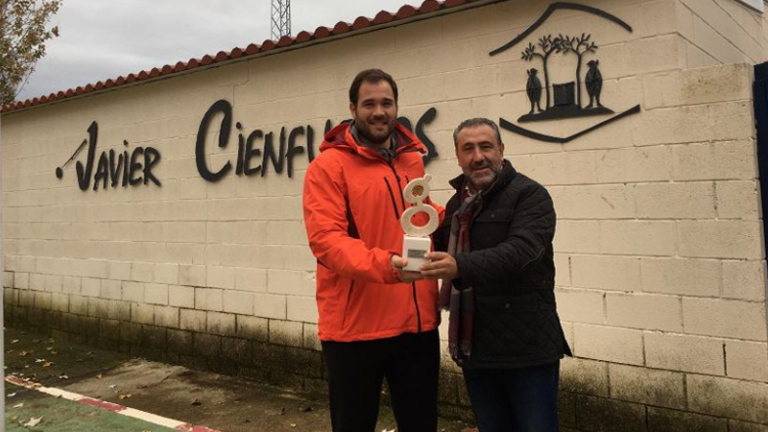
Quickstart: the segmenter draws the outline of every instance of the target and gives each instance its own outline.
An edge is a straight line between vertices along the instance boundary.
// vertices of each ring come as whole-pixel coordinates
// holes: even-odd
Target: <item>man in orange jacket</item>
[[[310,247],[317,260],[317,301],[319,313],[319,334],[328,373],[332,424],[334,432],[373,432],[376,424],[382,383],[386,377],[399,432],[436,432],[438,374],[440,358],[438,332],[437,286],[435,281],[423,280],[419,272],[402,272],[406,260],[399,256],[404,238],[399,217],[408,206],[401,193],[410,180],[424,176],[423,154],[427,149],[410,131],[397,122],[398,88],[392,77],[380,69],[361,71],[353,81],[349,93],[352,123],[340,125],[327,133],[320,148],[321,154],[309,165],[304,184],[304,216]]]

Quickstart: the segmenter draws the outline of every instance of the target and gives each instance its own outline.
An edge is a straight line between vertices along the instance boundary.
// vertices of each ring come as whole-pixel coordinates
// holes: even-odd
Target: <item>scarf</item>
[[[472,287],[467,287],[461,290],[454,287],[452,281],[444,278],[439,295],[440,307],[445,310],[449,310],[449,352],[453,360],[460,366],[471,356],[472,344],[472,335],[474,319],[474,291]],[[459,208],[451,217],[450,235],[447,253],[455,257],[457,253],[470,253],[470,224],[472,220],[480,211],[482,207],[482,193],[470,195],[466,187],[461,187]]]

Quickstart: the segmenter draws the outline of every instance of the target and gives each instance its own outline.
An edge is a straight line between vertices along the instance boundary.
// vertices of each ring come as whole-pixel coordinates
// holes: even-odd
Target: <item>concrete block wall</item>
[[[496,3],[299,49],[2,116],[3,235],[5,303],[8,322],[141,355],[312,390],[325,389],[314,296],[315,261],[308,248],[301,218],[302,179],[308,163],[306,152],[295,159],[293,177],[270,170],[264,177],[229,174],[216,184],[204,181],[196,170],[195,141],[203,114],[220,98],[232,103],[234,128],[227,148],[215,147],[218,119],[208,132],[207,161],[214,168],[237,158],[237,135],[312,126],[317,147],[327,118],[335,124],[348,117],[347,85],[362,68],[380,67],[392,73],[401,87],[400,113],[415,122],[429,107],[437,108],[437,118],[424,129],[441,154],[429,166],[438,203],[450,197],[447,181],[458,173],[450,133],[462,119],[478,116],[513,120],[527,112],[525,69],[540,65],[522,61],[517,48],[493,57],[487,54],[519,34],[542,14],[547,2],[522,0]],[[617,113],[641,104],[642,112],[565,145],[548,144],[504,132],[508,157],[518,169],[549,187],[559,216],[556,244],[558,306],[575,358],[563,360],[561,406],[563,427],[572,431],[765,430],[768,426],[768,346],[766,342],[766,276],[751,93],[752,64],[765,54],[765,18],[729,0],[695,0],[596,0],[584,2],[619,16],[635,28],[629,34],[613,24],[572,11],[559,11],[531,37],[547,34],[592,32],[605,81],[603,102]],[[163,156],[155,171],[162,184],[82,192],[70,165],[61,181],[53,175],[83,141],[92,120],[99,123],[98,151],[154,146]],[[459,370],[446,358],[441,383],[442,410],[447,415],[468,416],[468,401]],[[565,137],[593,124],[594,118],[531,125],[537,131]],[[707,24],[733,45],[723,57],[694,31]],[[759,54],[737,35],[753,23],[759,28]],[[553,83],[567,80],[567,60],[552,61]]]

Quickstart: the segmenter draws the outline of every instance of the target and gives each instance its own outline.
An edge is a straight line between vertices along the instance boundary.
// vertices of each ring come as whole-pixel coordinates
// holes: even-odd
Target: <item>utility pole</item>
[[[290,0],[272,0],[271,9],[271,35],[273,40],[278,40],[282,37],[291,34],[290,4]]]

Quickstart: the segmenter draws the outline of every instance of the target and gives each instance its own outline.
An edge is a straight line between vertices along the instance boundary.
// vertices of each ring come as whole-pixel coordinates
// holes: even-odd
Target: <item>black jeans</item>
[[[383,379],[386,378],[391,396],[393,409],[399,432],[435,432],[437,428],[437,391],[440,357],[438,331],[415,334],[404,334],[392,338],[355,342],[335,342],[323,341],[322,346],[329,379],[330,404],[333,432],[373,432],[377,423],[380,397]]]
[[[480,432],[559,432],[557,403],[558,399],[559,361],[553,364],[515,369],[464,369],[464,376],[473,410],[475,414]]]

